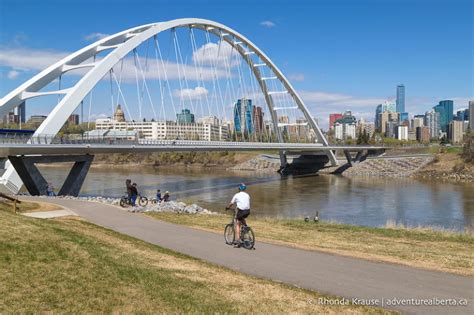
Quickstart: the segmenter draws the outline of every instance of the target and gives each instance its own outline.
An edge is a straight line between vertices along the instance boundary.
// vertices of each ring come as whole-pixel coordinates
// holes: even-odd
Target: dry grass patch
[[[450,232],[452,231],[438,231],[431,229],[412,229],[400,227],[388,228],[381,228],[361,227],[342,224],[322,222],[316,223],[297,220],[251,219],[249,223],[255,231],[257,240],[311,250],[315,250],[378,261],[396,263],[409,266],[464,275],[474,275],[473,263],[474,239],[473,234]],[[152,213],[148,215],[161,220],[223,234],[224,225],[228,223],[230,217],[222,215],[195,215],[164,213]]]
[[[167,250],[97,226],[81,220],[74,219],[42,220],[15,215],[6,211],[0,211],[0,270],[0,293],[2,297],[0,312],[29,313],[56,312],[79,313],[276,313],[325,313],[329,314],[344,313],[362,314],[371,313],[389,313],[388,311],[361,306],[326,306],[307,303],[323,296],[316,293],[245,275]]]

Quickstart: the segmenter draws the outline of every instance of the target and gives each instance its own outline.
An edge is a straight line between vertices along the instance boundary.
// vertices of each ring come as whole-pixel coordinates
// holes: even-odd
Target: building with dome
[[[113,119],[118,122],[125,122],[125,115],[122,109],[120,104],[118,104],[116,109],[114,113]]]

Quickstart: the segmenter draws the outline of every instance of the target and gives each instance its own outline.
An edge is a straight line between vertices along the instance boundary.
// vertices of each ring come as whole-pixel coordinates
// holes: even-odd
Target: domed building
[[[125,122],[125,115],[122,109],[120,104],[118,104],[116,109],[114,113],[113,119],[118,122]]]

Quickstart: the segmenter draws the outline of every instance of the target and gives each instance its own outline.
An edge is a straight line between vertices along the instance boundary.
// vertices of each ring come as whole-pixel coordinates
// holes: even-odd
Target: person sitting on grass
[[[163,202],[167,202],[170,201],[170,195],[169,191],[166,191],[164,195],[162,200]]]

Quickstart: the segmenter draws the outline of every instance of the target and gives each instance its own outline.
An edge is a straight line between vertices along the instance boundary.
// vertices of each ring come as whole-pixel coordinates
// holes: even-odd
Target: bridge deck
[[[138,143],[134,142],[117,144],[95,143],[59,144],[30,144],[24,143],[20,144],[16,143],[11,144],[7,143],[0,145],[0,156],[5,157],[15,155],[57,154],[88,154],[111,153],[141,153],[164,152],[175,151],[175,152],[198,151],[254,151],[269,150],[298,152],[303,153],[326,152],[330,150],[346,150],[354,152],[369,150],[385,150],[388,148],[381,146],[325,146],[317,144],[265,143],[249,142],[245,143],[231,142],[214,142],[192,141],[163,141],[159,143]]]

